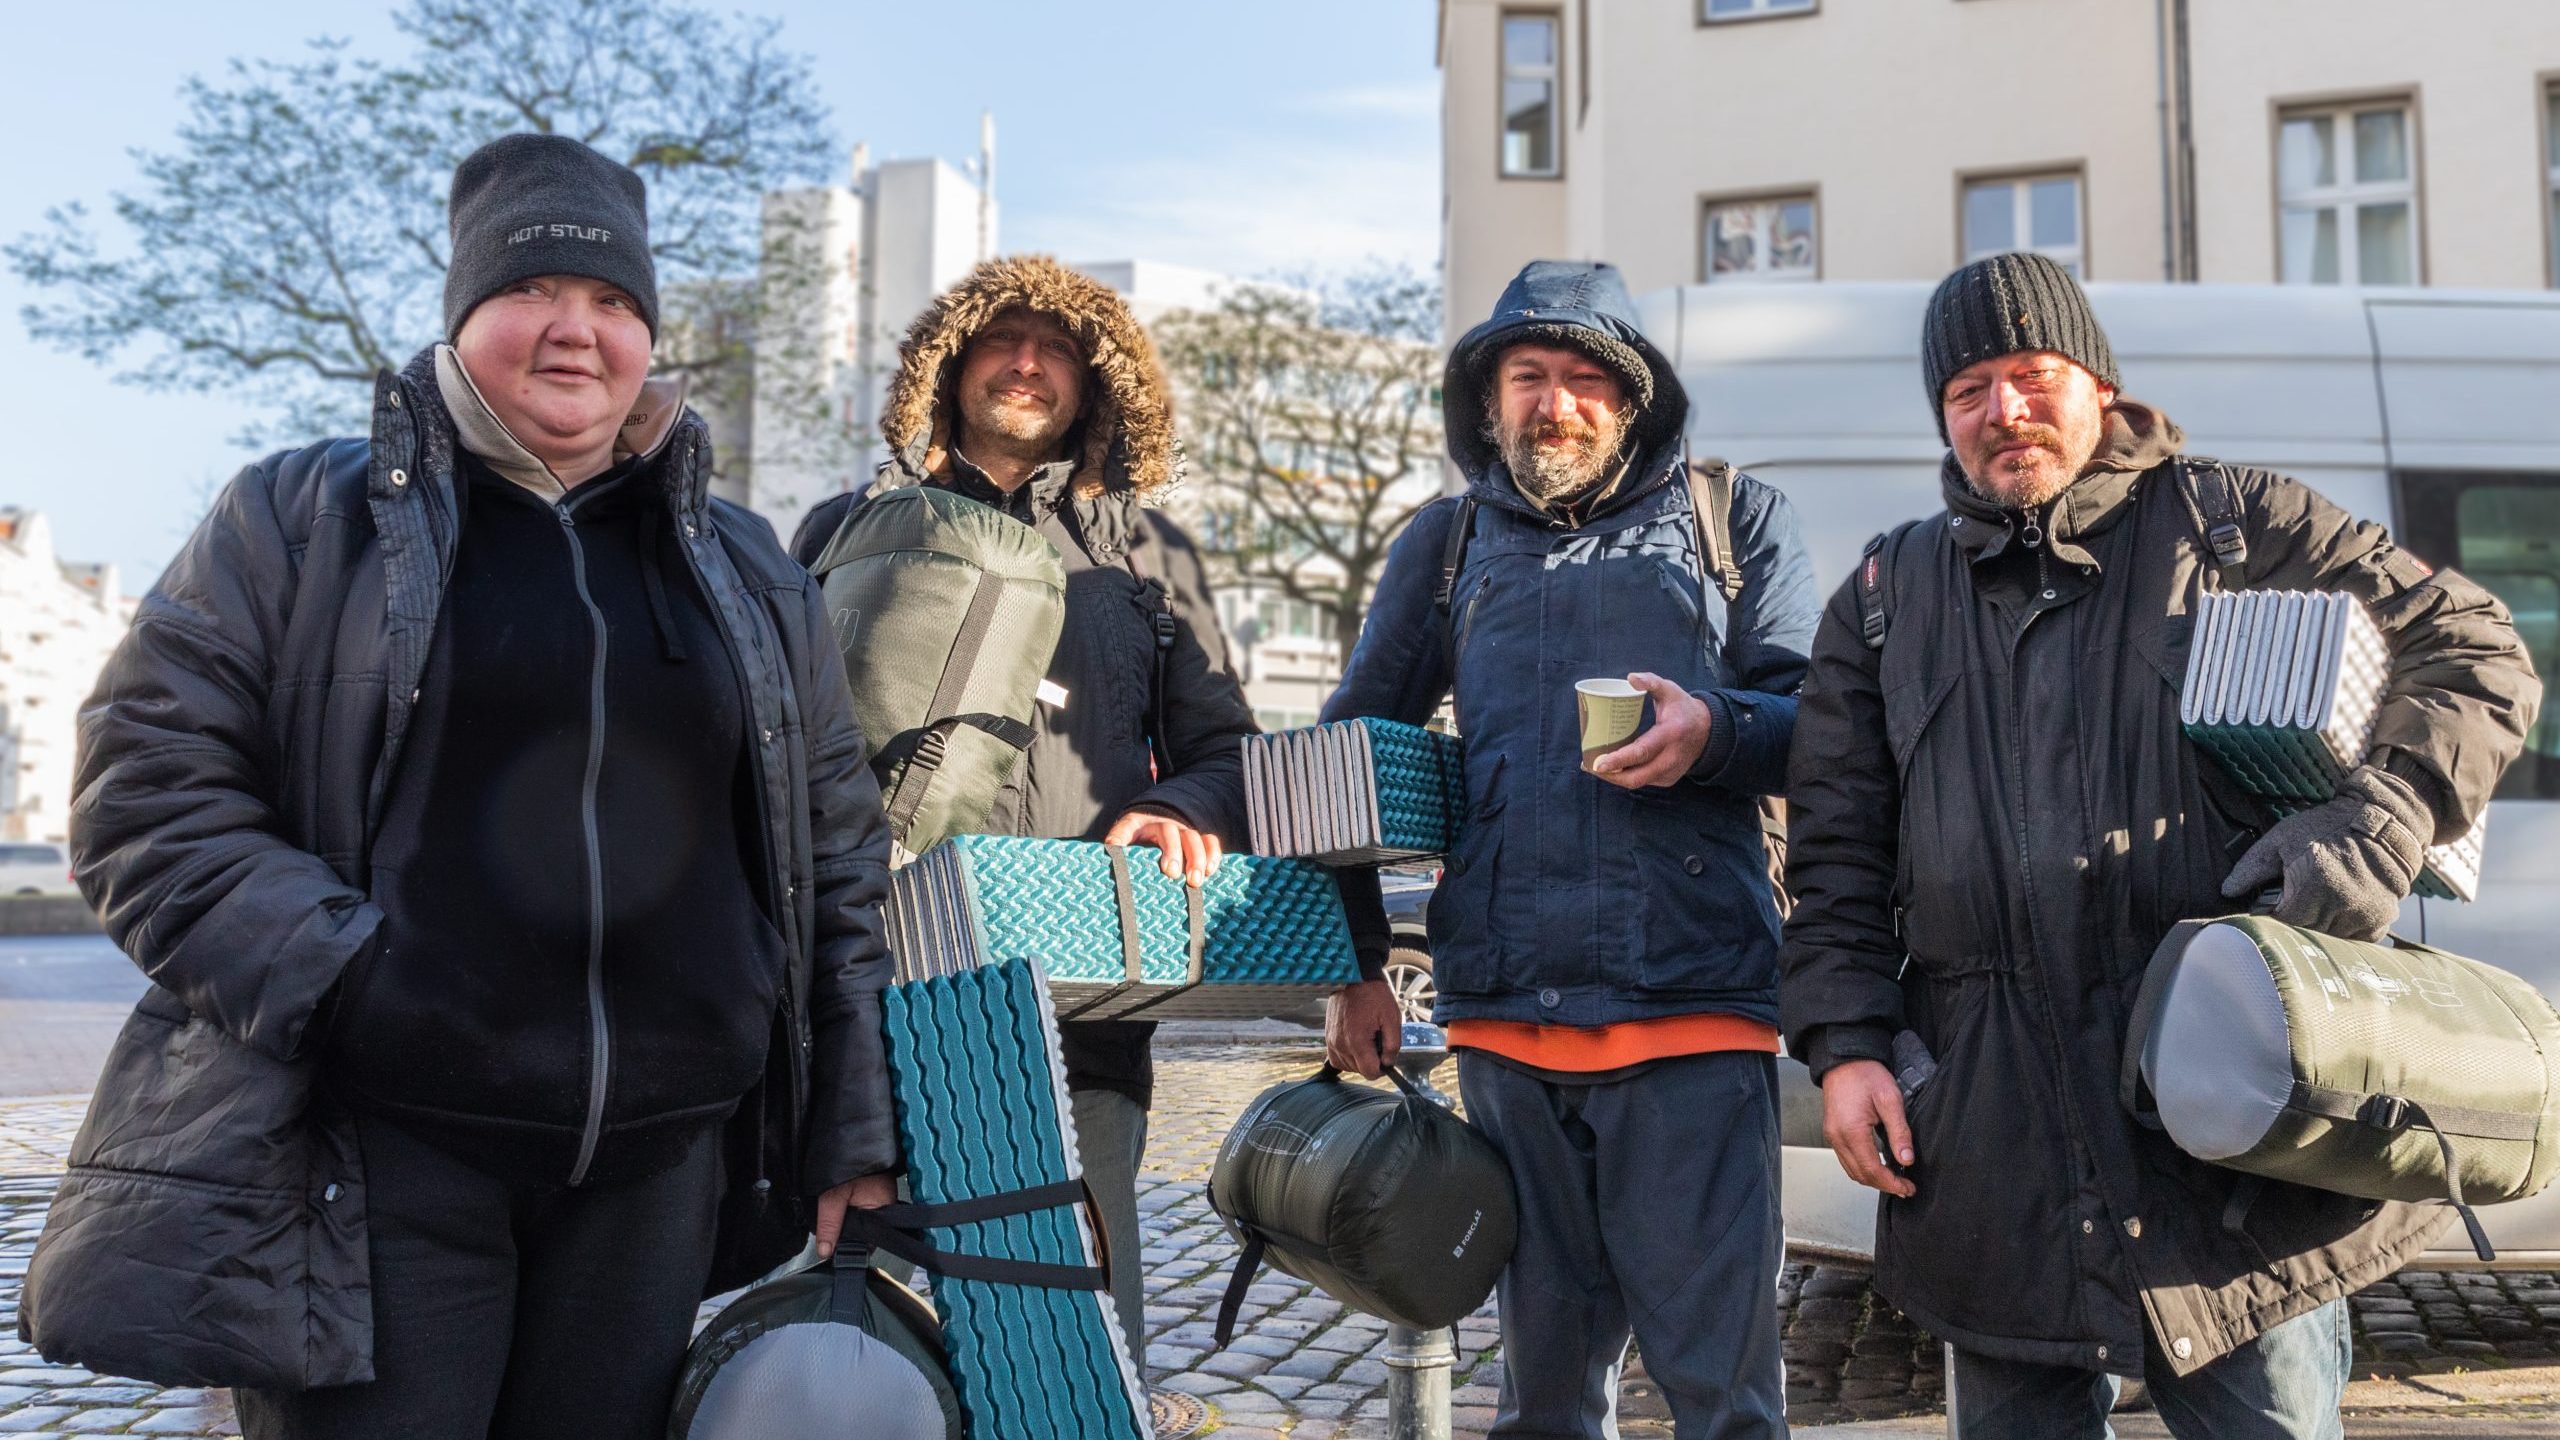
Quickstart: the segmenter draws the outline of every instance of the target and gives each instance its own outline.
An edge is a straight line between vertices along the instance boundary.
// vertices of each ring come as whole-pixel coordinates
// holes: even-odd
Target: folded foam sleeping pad
[[[1461,744],[1447,735],[1386,719],[1362,718],[1243,738],[1240,751],[1254,854],[1305,858],[1329,865],[1388,863],[1439,856],[1455,847],[1466,807]]]
[[[2536,988],[2503,970],[2423,945],[2344,941],[2254,915],[2181,923],[2156,950],[2136,1001],[2119,1083],[2127,1110],[2195,1157],[2255,1176],[2372,1199],[2449,1202],[2459,1210],[2482,1259],[2494,1258],[2470,1205],[2511,1201],[2539,1192],[2560,1172],[2560,1014]]]
[[[1155,851],[1073,840],[967,835],[952,838],[894,872],[884,918],[900,980],[948,974],[1012,959],[1034,964],[1044,973],[1060,1019],[1257,1018],[1283,1012],[1359,979],[1358,961],[1332,875],[1308,862],[1233,854],[1198,888],[1160,872]]]
[[[1391,1067],[1392,1090],[1348,1083],[1330,1066],[1313,1077],[1268,1088],[1245,1109],[1219,1151],[1210,1182],[1209,1201],[1242,1247],[1216,1326],[1219,1345],[1230,1340],[1241,1302],[1262,1262],[1317,1285],[1334,1299],[1392,1322],[1423,1330],[1450,1326],[1483,1303],[1510,1257],[1517,1239],[1517,1212],[1508,1164],[1487,1138]]]
[[[980,829],[1031,742],[1037,690],[1053,658],[1064,622],[1064,571],[1055,547],[1027,525],[939,487],[917,486],[880,492],[851,509],[814,566],[845,664],[856,718],[873,747],[872,761],[894,840],[905,853],[919,853],[948,835]]]
[[[862,1241],[920,1264],[934,1274],[930,1298],[942,1324],[950,1374],[971,1440],[1150,1440],[1146,1395],[1110,1297],[1100,1228],[1084,1192],[1056,1027],[1045,980],[1037,966],[1015,961],[889,986],[884,997],[884,1024],[897,1124],[913,1203],[848,1213],[848,1223]]]
[[[781,1440],[785,1437],[826,1436],[834,1440],[963,1440],[959,1403],[947,1375],[939,1328],[923,1299],[870,1267],[868,1246],[841,1244],[832,1262],[807,1261],[752,1287],[724,1307],[697,1336],[688,1353],[667,1428],[668,1440]]]

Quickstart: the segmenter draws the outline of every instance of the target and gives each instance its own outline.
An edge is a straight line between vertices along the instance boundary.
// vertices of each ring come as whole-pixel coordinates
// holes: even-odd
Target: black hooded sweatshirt
[[[742,687],[716,619],[682,561],[649,459],[631,459],[550,502],[463,455],[462,532],[406,754],[393,779],[375,859],[374,894],[388,914],[375,943],[343,983],[330,1026],[332,1071],[351,1098],[512,1179],[575,1184],[646,1174],[678,1159],[697,1127],[718,1122],[762,1076],[785,951],[749,877],[761,873]]]

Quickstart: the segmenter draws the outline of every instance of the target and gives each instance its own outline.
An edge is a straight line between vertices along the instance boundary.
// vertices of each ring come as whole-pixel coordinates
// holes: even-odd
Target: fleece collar
[[[438,344],[433,348],[438,392],[454,422],[461,446],[508,480],[549,502],[558,503],[569,491],[554,471],[512,434],[468,376],[451,344]],[[680,375],[647,380],[616,437],[612,461],[617,465],[634,457],[652,459],[665,446],[684,413],[689,377]]]

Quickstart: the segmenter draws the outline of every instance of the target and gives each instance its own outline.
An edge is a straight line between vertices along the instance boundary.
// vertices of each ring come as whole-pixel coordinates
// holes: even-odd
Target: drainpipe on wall
[[[2158,119],[2160,151],[2163,280],[2174,282],[2177,278],[2177,192],[2169,83],[2169,31],[2166,0],[2155,0],[2155,49],[2157,61]]]
[[[2177,172],[2179,177],[2178,236],[2179,281],[2195,282],[2200,278],[2197,240],[2195,155],[2189,17],[2189,0],[2172,0],[2177,148]]]

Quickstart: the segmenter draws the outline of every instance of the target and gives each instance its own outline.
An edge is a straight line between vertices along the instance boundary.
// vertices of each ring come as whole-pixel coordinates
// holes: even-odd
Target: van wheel
[[[1390,985],[1404,1020],[1410,1023],[1430,1023],[1436,996],[1431,956],[1427,951],[1402,945],[1392,948],[1382,975]]]

